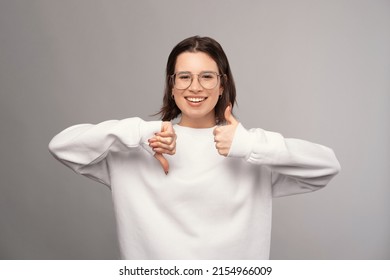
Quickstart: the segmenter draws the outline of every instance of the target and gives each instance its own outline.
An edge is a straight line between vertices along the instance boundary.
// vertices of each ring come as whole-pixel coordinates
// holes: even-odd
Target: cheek
[[[214,89],[214,90],[209,92],[209,96],[214,99],[215,98],[217,98],[218,99],[223,90],[220,88],[218,89]]]
[[[182,92],[175,90],[177,89],[172,89],[171,97],[175,100],[176,103],[176,97],[179,97],[182,93]]]
[[[215,107],[218,102],[220,98],[219,99],[220,94],[219,90],[217,90],[209,94],[209,102],[210,102],[209,104],[213,107]]]
[[[175,95],[181,95],[187,90],[180,90],[173,88],[172,89],[172,94]]]
[[[171,99],[172,97],[173,101],[180,110],[184,109],[182,104],[186,103],[185,102],[184,98],[181,98],[183,94],[184,91],[180,91],[173,89]]]

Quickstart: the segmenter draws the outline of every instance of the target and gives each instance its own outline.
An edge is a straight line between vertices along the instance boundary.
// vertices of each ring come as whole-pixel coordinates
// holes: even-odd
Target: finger
[[[156,136],[167,137],[174,137],[177,135],[173,132],[169,131],[161,131],[163,132],[159,132],[155,133]]]
[[[164,137],[156,136],[153,140],[153,138],[149,140],[149,143],[160,143],[168,145],[172,145],[170,144],[174,143],[175,138],[171,137]]]
[[[221,142],[223,139],[220,134],[216,135],[214,137],[214,142],[217,143]]]
[[[176,147],[176,143],[175,139],[169,138],[160,138],[155,137],[155,138],[148,139],[149,146],[153,148],[157,148],[157,147],[166,149],[171,150],[172,150]]]
[[[169,164],[167,160],[165,158],[161,153],[155,153],[154,156],[160,163],[166,175],[168,174],[169,170]]]
[[[160,133],[156,133],[154,139],[158,139],[157,140],[166,144],[170,144],[174,142],[177,138],[177,135],[175,133],[167,132],[158,132]]]
[[[171,149],[157,148],[153,148],[152,150],[157,153],[163,154],[164,156],[164,154],[173,155],[176,153],[176,149],[175,148]]]
[[[165,149],[171,151],[175,149],[176,147],[176,142],[173,141],[166,144],[166,143],[160,141],[154,140],[150,140],[149,142],[149,146],[154,149],[155,148]]]
[[[217,152],[222,156],[225,156],[226,157],[228,153],[228,151],[224,148],[217,148]]]
[[[226,120],[228,124],[233,125],[237,124],[238,122],[234,117],[232,114],[232,108],[230,104],[225,110],[224,115]]]
[[[156,148],[163,149],[170,151],[174,150],[176,146],[174,143],[168,144],[167,144],[160,142],[153,142],[148,145],[154,149],[158,149]]]

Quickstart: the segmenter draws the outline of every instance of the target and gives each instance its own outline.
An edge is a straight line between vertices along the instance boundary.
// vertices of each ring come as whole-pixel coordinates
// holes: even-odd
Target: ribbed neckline
[[[210,133],[212,134],[216,126],[209,128],[194,128],[182,126],[175,123],[174,128],[177,131],[184,132],[189,134],[198,135],[210,135]]]

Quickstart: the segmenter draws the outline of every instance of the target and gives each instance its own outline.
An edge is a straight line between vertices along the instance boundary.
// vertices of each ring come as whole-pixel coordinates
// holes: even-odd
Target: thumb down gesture
[[[227,124],[223,126],[219,126],[215,128],[213,132],[214,136],[214,140],[216,149],[217,149],[219,154],[226,157],[229,153],[233,140],[234,135],[237,127],[239,123],[234,117],[231,111],[232,109],[230,104],[225,110],[225,111],[224,115],[227,122]]]
[[[164,156],[164,154],[173,155],[176,151],[176,139],[177,137],[174,130],[171,122],[162,122],[161,132],[156,133],[154,137],[148,140],[150,146],[153,150],[155,152],[154,157],[159,161],[162,168],[167,175],[169,171],[169,164],[167,160]]]

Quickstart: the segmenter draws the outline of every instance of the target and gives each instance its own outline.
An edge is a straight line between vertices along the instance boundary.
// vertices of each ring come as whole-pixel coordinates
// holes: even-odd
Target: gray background
[[[165,63],[169,52],[178,41],[196,34],[214,37],[222,44],[229,58],[237,85],[239,106],[235,112],[247,128],[258,127],[282,133],[286,137],[302,138],[334,148],[343,170],[324,190],[310,194],[274,199],[274,209],[271,259],[390,259],[390,182],[389,178],[390,162],[390,99],[390,1],[304,1],[118,1],[0,1],[0,156],[0,259],[115,259],[119,257],[110,192],[106,187],[75,174],[52,158],[47,149],[50,139],[62,129],[77,123],[95,123],[105,120],[138,116],[146,120],[157,119],[149,116],[159,110],[162,98]]]

